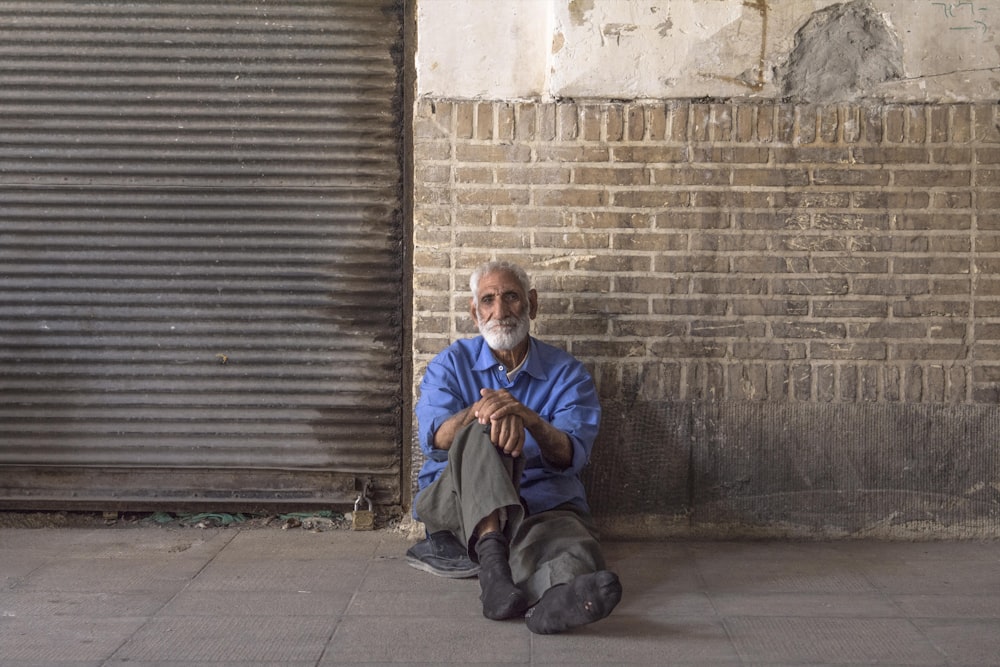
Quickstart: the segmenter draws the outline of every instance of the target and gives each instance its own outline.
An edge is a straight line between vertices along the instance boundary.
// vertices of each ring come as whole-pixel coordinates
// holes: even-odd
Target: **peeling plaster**
[[[1000,91],[1000,12],[997,0],[950,3],[932,0],[510,0],[420,0],[416,4],[419,47],[416,56],[418,95],[489,99],[641,99],[757,97],[836,102],[869,99],[896,102],[946,102],[995,99]]]

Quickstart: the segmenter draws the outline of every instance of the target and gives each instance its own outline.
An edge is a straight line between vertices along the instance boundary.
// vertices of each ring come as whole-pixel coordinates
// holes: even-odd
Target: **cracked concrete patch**
[[[794,102],[825,103],[852,101],[870,92],[880,83],[900,78],[903,71],[903,53],[900,41],[885,17],[877,12],[868,0],[856,0],[831,6],[814,13],[796,35],[794,48],[779,75],[783,83],[783,95]]]

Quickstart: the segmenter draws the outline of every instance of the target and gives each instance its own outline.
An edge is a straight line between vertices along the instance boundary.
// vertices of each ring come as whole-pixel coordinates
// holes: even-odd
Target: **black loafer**
[[[450,531],[438,531],[412,546],[406,553],[406,560],[408,564],[417,569],[445,578],[467,578],[477,576],[481,567],[470,559],[467,550]]]

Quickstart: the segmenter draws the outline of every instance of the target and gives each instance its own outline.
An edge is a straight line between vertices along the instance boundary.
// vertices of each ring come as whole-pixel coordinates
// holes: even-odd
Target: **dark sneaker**
[[[408,564],[417,569],[445,578],[466,578],[478,576],[480,569],[479,565],[471,560],[467,550],[455,536],[450,531],[438,531],[408,549],[405,557]]]

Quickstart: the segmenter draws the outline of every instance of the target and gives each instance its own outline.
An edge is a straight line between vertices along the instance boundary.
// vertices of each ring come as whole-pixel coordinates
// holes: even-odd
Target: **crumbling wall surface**
[[[795,37],[795,47],[782,70],[783,96],[795,102],[827,103],[853,101],[862,96],[875,96],[879,84],[899,78],[903,72],[901,43],[883,15],[876,12],[868,0],[856,1],[832,6],[813,14]]]
[[[946,2],[931,0],[663,0],[510,0],[499,4],[463,0],[420,0],[417,5],[419,44],[417,56],[418,91],[421,96],[450,98],[559,100],[569,99],[781,98],[786,95],[818,102],[876,99],[891,102],[952,102],[996,99],[1000,90],[1000,9],[993,0]]]

